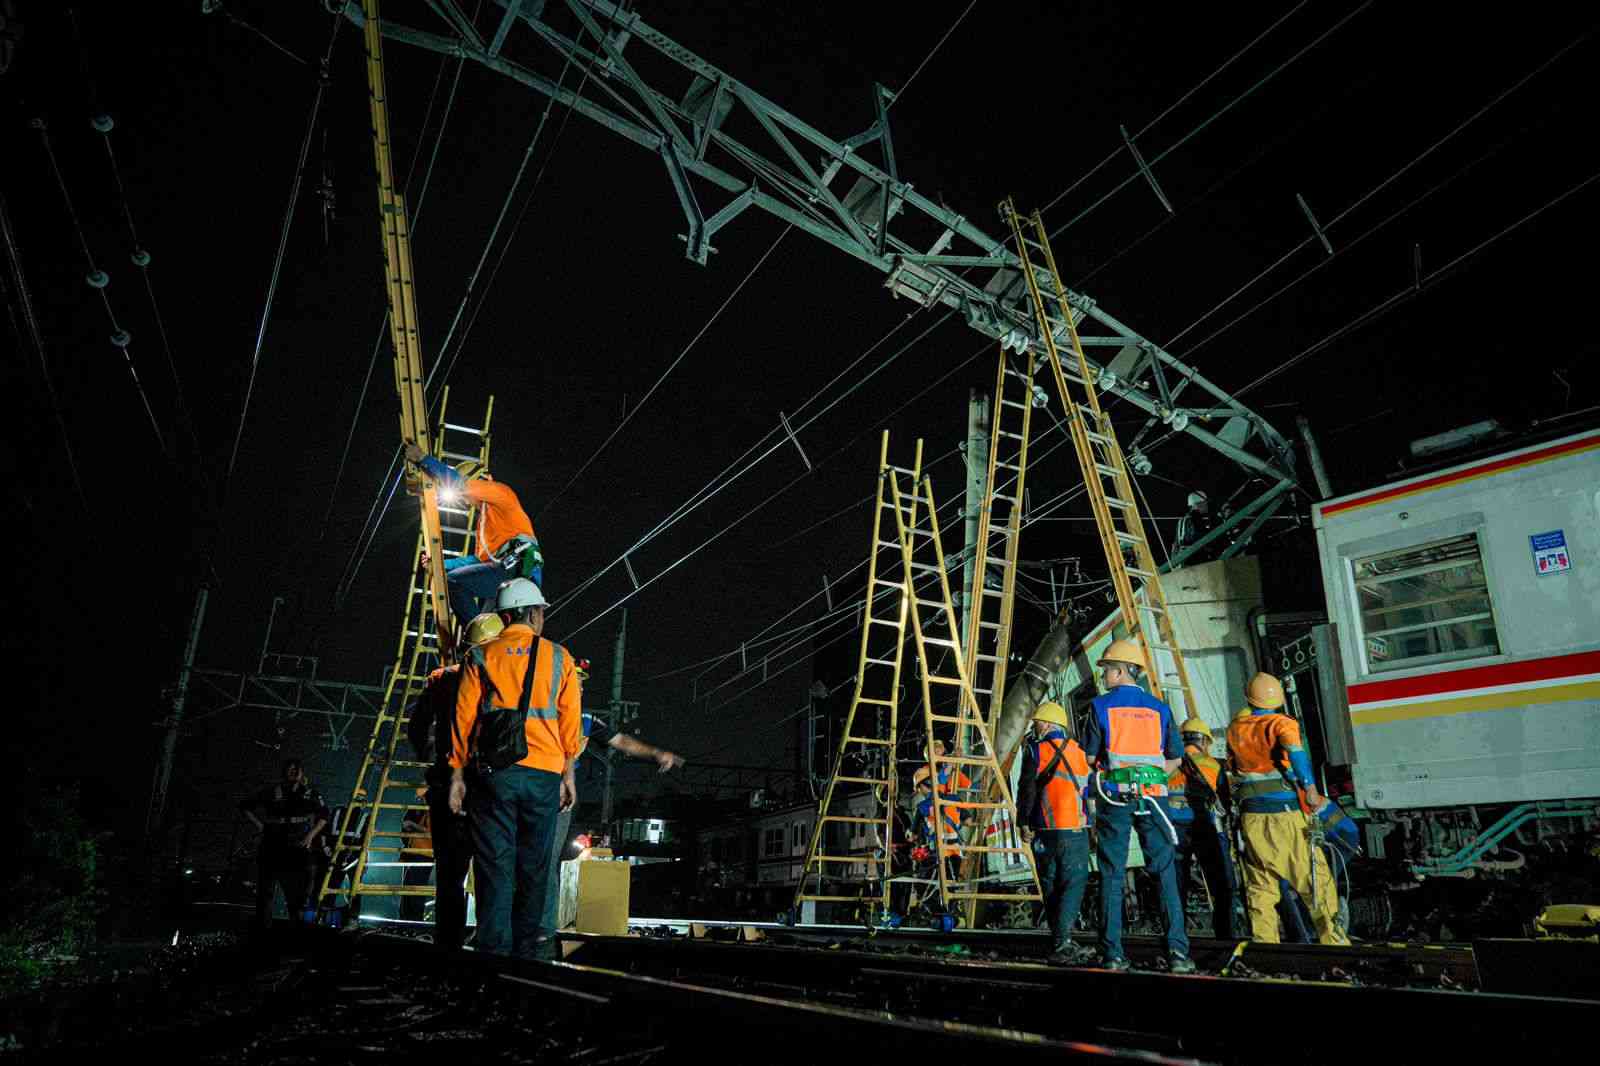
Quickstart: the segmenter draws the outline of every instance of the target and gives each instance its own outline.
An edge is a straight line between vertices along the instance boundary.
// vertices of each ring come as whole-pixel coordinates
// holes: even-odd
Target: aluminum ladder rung
[[[888,746],[892,743],[888,739],[870,738],[864,738],[852,736],[847,736],[845,742],[852,743],[884,746]]]
[[[963,683],[959,677],[947,677],[935,675],[930,675],[925,679],[931,683],[960,686]]]
[[[896,702],[875,697],[868,697],[864,696],[858,698],[856,702],[862,704],[868,704],[884,706],[897,706]]]
[[[924,637],[923,644],[928,645],[959,650],[958,642],[952,639],[946,638]]]
[[[449,430],[466,433],[481,437],[483,436],[483,431],[481,428],[459,425],[446,422],[443,425],[444,429]]]
[[[851,776],[836,775],[833,780],[837,782],[857,783],[876,786],[887,786],[889,782],[883,779],[875,779]]]
[[[985,900],[1006,900],[1018,902],[1038,901],[1042,899],[1041,895],[1035,892],[1015,894],[970,892],[947,893],[947,898],[952,899]]]
[[[480,456],[472,454],[460,453],[448,451],[440,451],[440,457],[446,459],[476,463],[480,461]]]
[[[1130,511],[1134,509],[1134,504],[1130,501],[1105,494],[1104,498],[1106,503],[1110,506],[1114,506],[1126,511]]]
[[[935,756],[932,761],[938,763],[968,765],[988,765],[994,762],[992,758],[981,756]]]
[[[929,714],[933,721],[947,723],[969,725],[982,725],[981,721],[972,716],[965,717],[935,714]]]
[[[880,659],[867,656],[864,660],[865,663],[873,665],[888,666],[892,667],[896,665],[895,660]]]
[[[1014,401],[1002,399],[1000,402],[1002,406],[1017,408],[1025,408],[1029,405],[1025,402]],[[1017,374],[1018,377],[1023,377],[1023,375]]]
[[[1144,581],[1148,581],[1156,576],[1153,572],[1130,566],[1125,566],[1124,569],[1130,575],[1138,577]]]
[[[1119,541],[1125,544],[1130,545],[1144,543],[1144,538],[1127,531],[1119,530],[1113,530],[1114,537]]]
[[[459,508],[441,506],[437,507],[440,513],[465,516],[471,514],[471,508]]]
[[[1012,439],[1020,441],[1025,439],[1023,435],[1004,430],[997,430],[996,432],[999,437]]]
[[[1097,462],[1094,465],[1096,470],[1104,477],[1113,478],[1119,476],[1119,470],[1115,467]]]

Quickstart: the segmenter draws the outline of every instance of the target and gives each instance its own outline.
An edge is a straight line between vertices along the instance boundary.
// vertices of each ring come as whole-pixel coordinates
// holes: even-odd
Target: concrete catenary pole
[[[202,585],[197,591],[188,635],[177,682],[174,687],[165,724],[166,731],[164,736],[146,822],[146,837],[151,837],[159,830],[166,804],[177,743],[179,737],[195,655],[208,601],[209,589]]]

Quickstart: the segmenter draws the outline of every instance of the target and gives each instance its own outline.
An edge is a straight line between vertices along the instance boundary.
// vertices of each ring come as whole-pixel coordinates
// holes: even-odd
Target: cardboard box
[[[562,863],[560,896],[558,908],[558,928],[565,929],[575,927],[577,931],[605,935],[623,936],[627,934],[630,903],[631,865],[625,862],[589,860],[569,860]]]

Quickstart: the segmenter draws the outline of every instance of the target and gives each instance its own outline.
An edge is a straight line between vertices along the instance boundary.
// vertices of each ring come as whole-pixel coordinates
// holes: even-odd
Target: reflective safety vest
[[[949,856],[958,854],[959,850],[955,845],[959,844],[959,807],[951,804],[940,803],[940,811],[944,825],[944,832],[940,841],[940,856]],[[934,809],[933,800],[931,796],[919,802],[917,809],[921,817],[924,837],[932,844],[934,837]]]
[[[1089,772],[1086,756],[1075,740],[1066,739],[1057,733],[1036,742],[1037,765],[1041,774],[1053,763],[1055,768],[1040,790],[1039,805],[1045,829],[1080,829],[1086,825],[1083,799]]]
[[[581,694],[572,656],[562,646],[533,635],[531,628],[521,623],[506,626],[501,635],[481,649],[481,666],[462,671],[455,711],[455,720],[449,764],[454,768],[466,768],[470,757],[480,708],[516,708],[527,671],[534,670],[524,729],[528,752],[519,765],[561,774],[567,759],[575,759],[583,748]]]
[[[1171,713],[1149,697],[1138,687],[1122,686],[1095,700],[1096,713],[1103,716],[1105,727],[1106,770],[1115,771],[1123,768],[1146,767],[1153,769],[1162,777],[1166,776],[1164,748],[1167,718]],[[1168,790],[1165,783],[1142,785],[1142,792],[1148,796],[1165,796]],[[1108,786],[1120,792],[1131,792],[1140,786],[1115,784],[1113,779]],[[1143,699],[1137,701],[1123,696],[1124,689],[1130,689]]]
[[[1297,794],[1287,777],[1289,770],[1288,749],[1300,747],[1301,737],[1298,725],[1292,717],[1278,713],[1256,714],[1248,707],[1236,714],[1229,727],[1227,736],[1230,768],[1234,777],[1234,797],[1241,803],[1252,801],[1298,803]]]
[[[1186,745],[1185,752],[1203,777],[1205,784],[1193,779],[1187,767],[1182,765],[1169,776],[1170,795],[1169,804],[1175,808],[1182,807],[1203,810],[1211,804],[1213,795],[1219,792],[1219,782],[1222,768],[1219,762],[1193,745]]]

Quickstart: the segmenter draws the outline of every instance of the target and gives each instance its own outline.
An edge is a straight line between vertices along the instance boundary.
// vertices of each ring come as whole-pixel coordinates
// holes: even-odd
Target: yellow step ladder
[[[430,764],[413,759],[404,744],[414,706],[432,670],[447,663],[440,651],[432,590],[419,581],[421,555],[428,542],[427,532],[420,530],[407,575],[407,593],[395,660],[387,680],[386,689],[343,820],[337,828],[332,859],[317,898],[325,911],[332,903],[332,896],[434,896],[432,850],[419,851],[407,846],[428,833],[413,826],[428,809],[419,794],[425,787],[424,772]],[[435,439],[466,479],[487,474],[493,399],[488,402],[481,427],[453,424],[447,420],[449,389],[443,395]],[[451,558],[473,553],[479,509],[447,496],[438,509],[446,522],[441,529],[443,555]],[[427,873],[418,884],[405,885],[407,871]],[[389,880],[370,880],[368,874],[398,870]]]
[[[907,583],[906,602],[916,649],[930,775],[936,873],[941,904],[967,906],[983,900],[1003,900],[1014,903],[1042,899],[1031,849],[1017,840],[988,843],[987,828],[997,815],[1015,821],[1015,802],[1007,779],[1001,774],[992,739],[971,682],[953,602],[931,478],[890,467],[887,478]],[[1028,884],[991,885],[997,880],[970,859],[992,856],[1014,857],[1027,867]],[[952,840],[944,837],[947,809],[961,827]],[[961,740],[942,754],[934,746],[941,735]]]
[[[897,800],[897,716],[904,645],[908,586],[898,530],[904,516],[892,515],[890,478],[895,469],[888,462],[889,433],[882,433],[856,681],[834,766],[821,800],[795,899],[797,912],[804,902],[854,903],[888,910]],[[922,461],[920,440],[909,477],[918,477]],[[872,920],[871,913],[858,916],[866,923]]]
[[[1150,694],[1167,702],[1180,722],[1195,712],[1196,706],[1155,561],[1146,535],[1132,480],[1111,421],[1099,402],[1098,372],[1090,368],[1075,324],[1079,316],[1061,279],[1039,211],[1023,218],[1009,197],[999,207],[1012,230],[1040,336],[1039,342],[1057,386],[1108,565],[1126,637],[1145,648],[1150,666],[1147,672]]]

